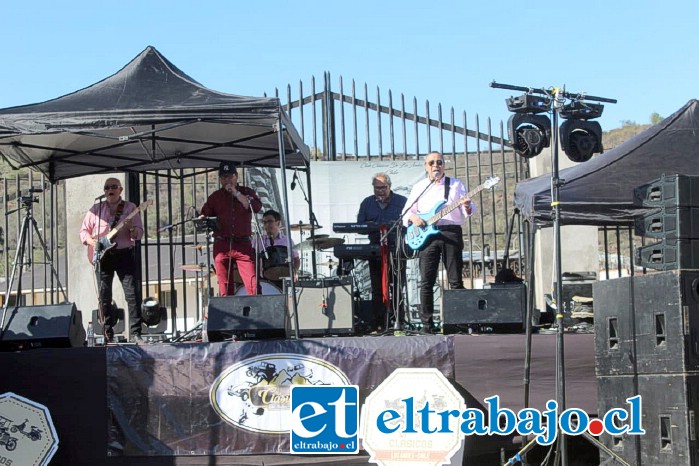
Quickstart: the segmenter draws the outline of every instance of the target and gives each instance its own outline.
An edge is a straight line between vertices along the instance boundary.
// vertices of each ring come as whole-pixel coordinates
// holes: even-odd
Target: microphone
[[[101,195],[96,198],[95,197],[95,201],[101,200],[105,198],[106,196],[106,194],[103,194]]]
[[[291,184],[291,190],[294,190],[296,186],[296,182],[298,177],[297,176],[297,171],[295,168]]]
[[[170,224],[172,225],[167,225],[162,227],[157,230],[159,233],[167,230],[173,228],[174,225]]]
[[[443,173],[437,173],[433,181],[434,183],[438,183],[441,179],[443,177]]]

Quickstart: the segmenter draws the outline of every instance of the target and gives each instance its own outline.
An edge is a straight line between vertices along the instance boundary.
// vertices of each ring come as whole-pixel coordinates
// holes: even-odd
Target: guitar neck
[[[122,220],[104,236],[111,241],[118,232],[122,229],[125,224],[137,215],[141,211],[146,209],[152,202],[152,200],[147,200],[137,207],[134,211],[127,215],[127,217]]]
[[[440,210],[432,217],[425,223],[431,225],[435,223],[442,218],[447,215],[460,206],[462,202],[466,199],[470,199],[484,189],[486,185],[482,184],[477,187],[463,196],[458,200],[451,204],[445,207]]]

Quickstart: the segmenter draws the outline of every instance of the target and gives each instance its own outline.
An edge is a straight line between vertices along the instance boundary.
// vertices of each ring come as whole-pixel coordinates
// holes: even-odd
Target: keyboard
[[[379,224],[371,222],[363,223],[352,222],[348,223],[333,223],[333,232],[338,233],[352,233],[367,234],[373,232],[378,232],[380,228]]]
[[[380,258],[380,246],[377,244],[344,244],[342,245],[338,245],[334,247],[334,255],[340,259],[358,259],[356,260]]]

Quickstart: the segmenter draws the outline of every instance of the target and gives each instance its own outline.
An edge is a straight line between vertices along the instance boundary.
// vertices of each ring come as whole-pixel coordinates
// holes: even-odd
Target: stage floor
[[[157,456],[106,456],[108,433],[108,393],[106,382],[108,375],[107,354],[112,348],[37,349],[15,353],[0,353],[0,365],[3,369],[0,393],[12,392],[48,406],[59,436],[59,448],[51,465],[221,465],[228,464],[251,465],[314,464],[367,464],[368,456],[304,457],[276,454],[249,455]],[[524,407],[524,364],[526,337],[520,334],[486,335],[419,336],[397,337],[388,336],[336,338],[343,346],[350,339],[368,339],[369,346],[379,348],[393,344],[390,340],[400,339],[400,347],[425,345],[420,339],[450,339],[453,344],[454,371],[453,376],[457,389],[464,395],[468,406],[482,405],[484,398],[499,394],[502,406],[517,410]],[[565,338],[567,406],[580,408],[591,414],[597,414],[597,386],[595,371],[594,336],[590,334],[568,334]],[[532,335],[530,407],[542,408],[547,400],[555,398],[556,335]],[[514,452],[520,445],[512,445],[512,438],[468,439],[464,464],[485,454],[497,454],[501,447]]]

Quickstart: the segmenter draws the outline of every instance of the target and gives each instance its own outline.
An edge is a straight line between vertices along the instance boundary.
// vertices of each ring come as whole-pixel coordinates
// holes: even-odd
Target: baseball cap
[[[237,174],[237,170],[235,166],[232,162],[222,162],[219,167],[219,175],[222,175]]]

